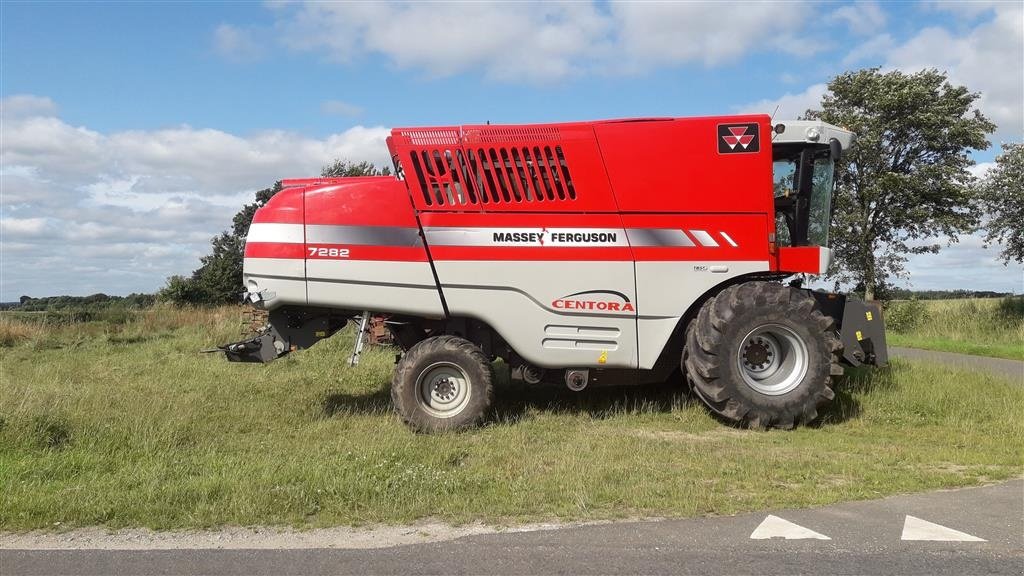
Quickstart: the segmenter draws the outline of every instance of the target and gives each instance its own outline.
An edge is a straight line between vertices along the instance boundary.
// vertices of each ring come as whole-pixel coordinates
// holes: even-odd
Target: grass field
[[[199,528],[227,525],[283,525],[306,526],[405,522],[427,517],[457,523],[474,520],[502,523],[530,520],[726,514],[757,509],[805,506],[1001,480],[1024,473],[1024,387],[990,375],[894,361],[890,369],[854,372],[840,385],[834,405],[819,426],[787,432],[746,432],[719,424],[677,384],[634,389],[589,390],[577,395],[562,389],[501,388],[486,427],[464,433],[435,436],[413,435],[391,412],[388,389],[394,351],[370,348],[358,369],[345,365],[352,336],[347,333],[267,366],[234,364],[196,351],[238,336],[237,308],[206,312],[156,309],[119,322],[50,327],[0,316],[0,530],[59,529],[88,525]]]
[[[1004,299],[980,299],[909,301],[893,302],[887,307],[886,315],[888,343],[893,346],[902,346],[961,353],[1024,360],[1024,296]]]

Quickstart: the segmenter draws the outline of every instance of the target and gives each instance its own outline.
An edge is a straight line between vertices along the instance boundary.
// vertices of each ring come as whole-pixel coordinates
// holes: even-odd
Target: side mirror
[[[830,156],[833,161],[837,161],[841,158],[842,150],[842,145],[837,139],[833,138],[829,142]]]

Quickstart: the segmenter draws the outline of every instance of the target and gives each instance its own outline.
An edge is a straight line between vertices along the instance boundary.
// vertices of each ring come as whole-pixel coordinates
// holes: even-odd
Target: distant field
[[[837,400],[819,427],[785,432],[747,432],[723,426],[687,398],[679,384],[637,389],[592,390],[577,395],[562,389],[500,388],[488,426],[468,432],[438,436],[413,435],[391,412],[388,389],[394,351],[371,348],[358,369],[345,366],[352,335],[346,334],[267,366],[230,364],[217,355],[199,355],[196,350],[237,337],[239,310],[179,311],[158,309],[113,322],[50,326],[0,318],[4,345],[0,347],[0,530],[57,529],[88,525],[199,528],[227,525],[324,525],[404,522],[429,517],[456,523],[478,519],[491,522],[723,514],[766,508],[805,506],[1001,480],[1024,472],[1024,387],[993,376],[896,361],[889,370],[855,371],[839,388]]]
[[[1004,299],[970,299],[891,302],[886,310],[887,338],[890,345],[910,347],[1014,359],[1024,360],[1024,296]]]

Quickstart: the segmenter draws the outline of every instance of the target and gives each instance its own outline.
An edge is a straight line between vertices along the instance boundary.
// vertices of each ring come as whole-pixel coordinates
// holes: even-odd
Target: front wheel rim
[[[471,392],[470,379],[464,370],[456,364],[449,362],[437,362],[429,366],[421,372],[416,384],[417,400],[422,409],[433,417],[440,418],[451,418],[462,412],[469,403]]]
[[[739,372],[745,384],[753,390],[765,395],[776,396],[788,393],[799,386],[807,374],[809,363],[808,349],[804,340],[788,327],[778,324],[766,324],[751,330],[741,341],[736,359]]]

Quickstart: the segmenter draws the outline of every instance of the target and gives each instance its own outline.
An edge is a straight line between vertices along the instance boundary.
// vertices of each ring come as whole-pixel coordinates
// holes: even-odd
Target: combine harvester
[[[231,361],[267,362],[330,337],[355,318],[363,335],[372,312],[382,314],[403,353],[394,372],[392,396],[397,412],[420,432],[459,429],[479,424],[492,400],[492,360],[502,358],[514,377],[532,384],[559,382],[578,392],[590,386],[640,384],[664,381],[681,366],[693,391],[723,420],[755,428],[788,428],[815,420],[819,408],[833,398],[832,381],[848,365],[883,365],[887,360],[882,312],[875,304],[781,283],[793,274],[824,274],[832,257],[828,242],[835,162],[855,138],[850,132],[821,122],[795,121],[773,125],[767,115],[692,118],[659,118],[537,125],[493,125],[394,129],[387,141],[397,176],[284,180],[284,189],[256,212],[244,250],[246,301],[269,312],[269,325],[256,337],[221,347]],[[351,362],[357,362],[363,339],[359,337]]]

